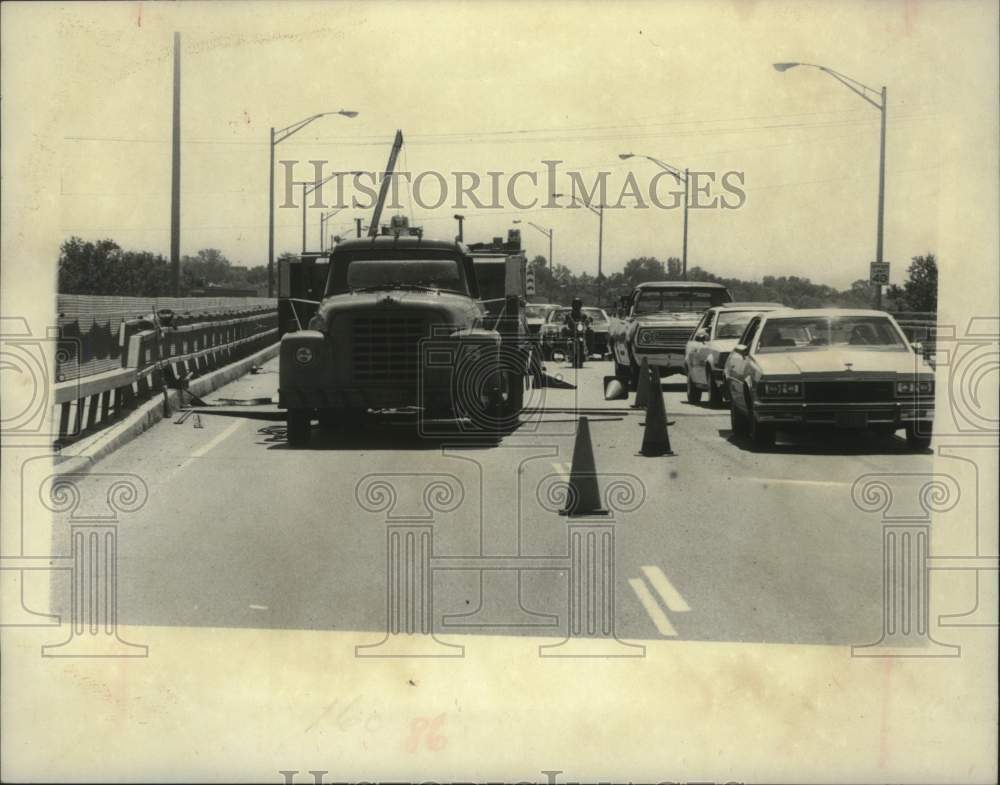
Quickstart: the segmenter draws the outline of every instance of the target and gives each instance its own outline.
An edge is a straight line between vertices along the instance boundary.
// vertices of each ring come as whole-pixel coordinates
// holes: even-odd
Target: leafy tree
[[[905,310],[921,312],[936,312],[937,308],[938,273],[936,258],[932,253],[927,255],[914,257],[908,269],[908,278],[902,287]]]

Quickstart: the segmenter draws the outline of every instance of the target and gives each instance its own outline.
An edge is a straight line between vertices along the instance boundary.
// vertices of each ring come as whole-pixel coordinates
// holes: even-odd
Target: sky
[[[797,275],[842,288],[865,276],[875,253],[880,112],[827,75],[810,67],[775,72],[776,60],[824,64],[874,88],[888,87],[885,252],[898,284],[912,255],[940,253],[941,179],[962,163],[947,155],[956,126],[986,129],[962,144],[982,146],[983,165],[995,164],[995,106],[981,104],[970,83],[980,76],[940,30],[960,17],[967,47],[983,49],[995,38],[995,12],[989,3],[853,2],[560,3],[260,4],[126,3],[62,7],[50,28],[59,45],[45,65],[52,95],[29,109],[50,140],[36,155],[54,156],[59,176],[46,197],[59,227],[51,240],[111,238],[126,247],[169,254],[172,32],[182,35],[182,254],[213,246],[244,266],[267,262],[268,131],[318,112],[348,108],[358,117],[324,117],[277,147],[277,159],[299,160],[294,179],[311,179],[310,159],[327,161],[326,170],[382,170],[396,128],[406,137],[398,167],[413,172],[543,170],[546,159],[589,180],[606,170],[613,202],[630,170],[645,185],[657,168],[645,159],[619,160],[623,151],[654,156],[682,169],[741,173],[746,199],[740,209],[690,211],[688,263],[721,275],[751,279],[769,275]],[[528,254],[548,254],[548,240],[527,221],[554,230],[554,260],[578,272],[597,273],[598,218],[586,210],[518,209],[508,204],[498,211],[464,207],[466,241],[502,235],[519,219]],[[635,256],[681,256],[683,211],[627,208],[605,211],[603,230],[603,272],[610,275]],[[404,211],[431,236],[454,237],[453,203],[431,211],[409,203]],[[301,248],[301,210],[277,209],[276,254]],[[348,234],[356,217],[370,219],[370,210],[346,210],[331,219],[333,231]],[[308,244],[316,247],[320,209],[310,209]],[[22,195],[37,200],[38,188],[25,177]],[[545,200],[545,184],[523,190]],[[278,202],[284,185],[277,167]]]

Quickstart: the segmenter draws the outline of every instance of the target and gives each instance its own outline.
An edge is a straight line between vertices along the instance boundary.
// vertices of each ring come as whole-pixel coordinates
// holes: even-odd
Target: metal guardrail
[[[171,388],[180,388],[190,380],[240,359],[278,341],[278,312],[274,306],[243,309],[222,315],[173,317],[170,326],[143,319],[122,321],[119,335],[122,367],[56,384],[53,398],[59,424],[56,446],[63,446],[116,420],[153,396]]]

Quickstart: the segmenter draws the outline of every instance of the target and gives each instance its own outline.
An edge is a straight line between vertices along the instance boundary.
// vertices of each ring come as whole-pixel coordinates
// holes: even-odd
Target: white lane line
[[[750,482],[771,485],[783,485],[823,487],[835,487],[837,488],[853,486],[853,482],[832,481],[810,480],[800,480],[777,478],[761,478],[746,477],[742,478],[733,478],[743,482]]]
[[[241,418],[236,421],[201,447],[191,453],[190,458],[198,458],[202,457],[215,447],[234,433],[248,421]]]
[[[638,599],[661,635],[665,637],[674,637],[678,634],[641,578],[633,578],[628,581]]]
[[[250,604],[248,609],[259,610],[264,611],[269,610],[268,606]]]
[[[642,570],[653,587],[658,593],[669,610],[675,612],[690,612],[690,607],[659,567],[653,566],[642,566]]]

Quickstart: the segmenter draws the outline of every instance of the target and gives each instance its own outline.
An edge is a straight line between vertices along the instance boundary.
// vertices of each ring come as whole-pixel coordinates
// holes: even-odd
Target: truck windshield
[[[712,306],[731,301],[725,289],[642,289],[634,305],[634,314],[649,314],[663,312],[690,313],[700,313]]]
[[[823,350],[834,348],[856,348],[905,350],[905,342],[890,320],[883,317],[845,316],[841,317],[810,317],[784,318],[768,320],[763,327],[757,349],[762,352],[785,351],[792,349]]]
[[[419,288],[452,291],[468,295],[468,289],[460,263],[453,259],[357,259],[350,261],[347,271],[347,285],[351,291],[386,288]]]

